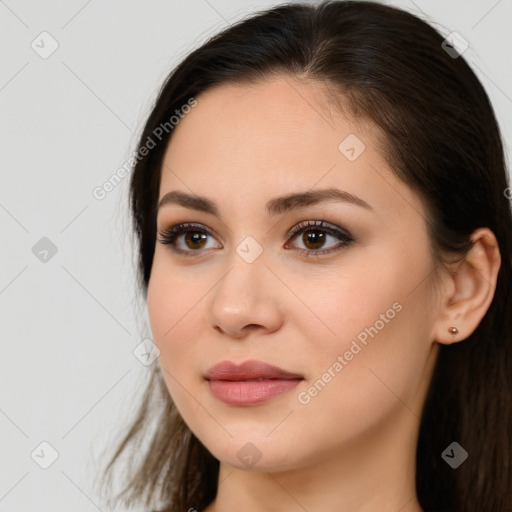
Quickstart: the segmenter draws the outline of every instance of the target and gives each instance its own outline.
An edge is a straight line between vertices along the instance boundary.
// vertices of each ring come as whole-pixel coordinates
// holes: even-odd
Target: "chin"
[[[200,439],[203,444],[216,459],[225,464],[241,470],[272,472],[278,472],[293,469],[301,465],[300,459],[305,458],[300,456],[294,443],[290,442],[290,446],[277,437],[273,440],[266,437],[268,431],[260,436],[255,435],[253,431],[247,430],[247,435],[236,435],[230,430],[234,437],[225,436],[221,443],[218,439]]]

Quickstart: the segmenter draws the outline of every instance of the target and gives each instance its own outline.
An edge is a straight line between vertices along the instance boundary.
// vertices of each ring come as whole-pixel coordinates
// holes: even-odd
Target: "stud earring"
[[[454,335],[458,334],[459,331],[458,330],[456,327],[449,327],[448,330],[452,335]]]

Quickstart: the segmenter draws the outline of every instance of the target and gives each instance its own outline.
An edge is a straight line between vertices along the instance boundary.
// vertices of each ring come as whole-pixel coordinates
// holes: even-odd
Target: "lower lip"
[[[208,381],[210,389],[213,395],[220,400],[228,404],[238,406],[249,406],[265,402],[275,396],[286,392],[296,387],[302,379],[271,379],[260,381],[240,381],[212,380]]]

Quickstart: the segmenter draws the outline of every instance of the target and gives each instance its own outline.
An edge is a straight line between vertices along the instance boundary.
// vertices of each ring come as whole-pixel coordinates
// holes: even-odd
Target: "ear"
[[[485,315],[493,299],[496,286],[498,272],[501,264],[501,258],[498,244],[494,233],[488,228],[478,228],[471,235],[472,246],[464,260],[455,264],[455,268],[448,271],[444,278],[443,294],[441,298],[441,313],[434,327],[434,339],[442,344],[450,344],[464,340],[473,333]],[[449,330],[450,326],[458,328],[458,333],[452,334]]]

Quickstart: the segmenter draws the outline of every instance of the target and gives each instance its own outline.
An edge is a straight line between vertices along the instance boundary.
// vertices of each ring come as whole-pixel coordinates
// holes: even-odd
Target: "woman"
[[[130,444],[138,445],[137,460],[122,496],[125,502],[168,511],[189,510],[426,511],[504,511],[512,508],[511,433],[512,318],[511,285],[511,212],[501,136],[489,98],[454,43],[412,14],[374,2],[332,1],[316,6],[295,4],[276,7],[231,26],[185,58],[168,76],[142,133],[131,181],[131,206],[138,245],[140,280],[159,357],[137,416],[106,471]],[[139,441],[150,435],[143,450]]]

